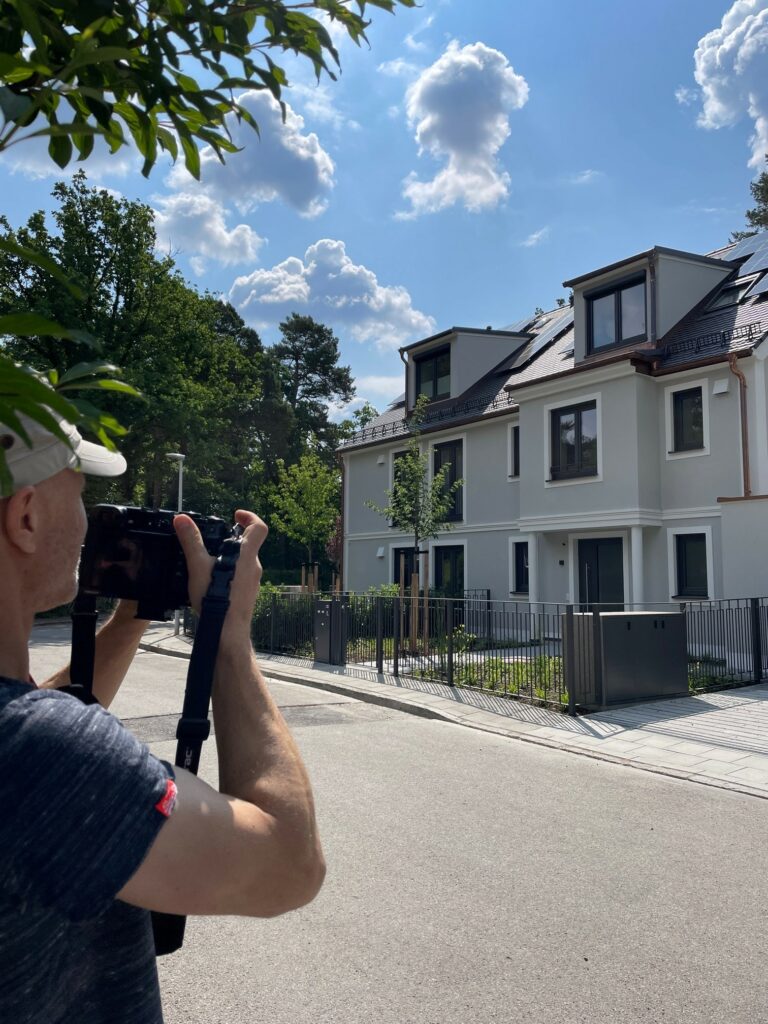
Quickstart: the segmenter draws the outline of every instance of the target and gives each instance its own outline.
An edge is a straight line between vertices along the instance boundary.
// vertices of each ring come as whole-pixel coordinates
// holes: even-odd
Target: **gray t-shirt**
[[[156,759],[116,718],[97,705],[86,705],[67,694],[0,677],[0,1021],[16,1024],[162,1024],[162,1014],[149,913],[116,900],[116,894],[138,868],[172,809],[175,793],[172,768]]]

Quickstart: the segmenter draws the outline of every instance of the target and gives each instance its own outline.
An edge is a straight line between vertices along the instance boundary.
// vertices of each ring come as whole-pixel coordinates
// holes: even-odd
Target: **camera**
[[[165,621],[170,611],[189,604],[187,568],[183,551],[173,528],[173,519],[177,513],[169,510],[104,504],[93,506],[88,515],[88,528],[80,561],[79,584],[81,593],[105,597],[130,599],[139,602],[138,617]],[[185,514],[194,520],[200,530],[206,549],[214,556],[219,554],[223,541],[234,535],[233,530],[223,519],[191,512]]]

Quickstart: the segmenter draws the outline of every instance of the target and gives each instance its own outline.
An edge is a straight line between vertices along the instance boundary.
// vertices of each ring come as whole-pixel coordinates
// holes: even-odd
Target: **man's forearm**
[[[299,752],[280,712],[271,697],[257,664],[247,633],[238,630],[237,635],[223,636],[218,656],[213,694],[213,709],[219,765],[219,787],[222,792],[254,804],[273,817],[286,842],[286,853],[300,864],[305,863],[312,871],[322,867],[322,855],[316,827],[314,804],[310,783]]]
[[[118,607],[110,619],[98,632],[95,643],[93,694],[103,707],[109,707],[119,689],[136,653],[140,640],[149,622],[134,618],[135,609],[127,604]],[[44,688],[58,688],[71,683],[69,664],[41,684]]]

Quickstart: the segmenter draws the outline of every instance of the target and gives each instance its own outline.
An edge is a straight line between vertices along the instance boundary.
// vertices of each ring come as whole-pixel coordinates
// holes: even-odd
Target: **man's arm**
[[[317,831],[312,790],[298,750],[257,666],[250,640],[250,623],[261,575],[258,552],[268,530],[253,513],[238,512],[236,518],[246,529],[231,592],[231,603],[222,634],[214,681],[213,707],[220,772],[220,793],[183,769],[176,769],[178,796],[175,810],[160,831],[141,866],[119,894],[123,901],[151,909],[184,914],[233,914],[268,917],[293,909],[312,900],[323,882],[325,867]],[[183,515],[174,521],[188,562],[192,601],[197,607],[208,582],[212,561],[193,522]]]
[[[106,708],[110,706],[132,662],[145,629],[149,625],[148,621],[135,618],[136,602],[120,600],[113,615],[97,634],[95,644],[93,694],[102,706]],[[71,683],[69,664],[40,684],[44,688],[60,688]]]

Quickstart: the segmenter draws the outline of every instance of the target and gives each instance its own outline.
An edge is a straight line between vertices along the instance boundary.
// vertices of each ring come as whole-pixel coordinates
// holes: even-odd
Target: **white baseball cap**
[[[114,477],[123,473],[127,466],[125,458],[118,452],[112,452],[100,445],[84,440],[77,429],[57,414],[49,410],[69,440],[71,448],[36,421],[22,415],[18,417],[33,444],[30,448],[22,437],[0,422],[0,447],[4,450],[8,467],[12,477],[14,490],[18,490],[25,486],[37,484],[53,476],[65,468],[78,469],[86,474],[104,477]]]

